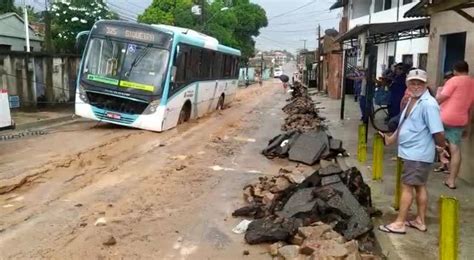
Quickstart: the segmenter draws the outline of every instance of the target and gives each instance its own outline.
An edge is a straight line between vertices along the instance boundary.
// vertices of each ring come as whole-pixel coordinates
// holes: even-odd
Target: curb
[[[19,125],[16,125],[16,127],[13,131],[22,131],[34,128],[39,128],[53,124],[59,123],[67,121],[74,120],[73,115],[74,117],[74,114],[70,114],[70,115],[54,118],[42,120],[35,122],[27,123]]]

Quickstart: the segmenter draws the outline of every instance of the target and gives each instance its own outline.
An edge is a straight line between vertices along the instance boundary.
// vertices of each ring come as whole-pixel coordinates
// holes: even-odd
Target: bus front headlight
[[[86,92],[83,86],[81,85],[79,85],[79,98],[82,100],[80,101],[87,102],[88,104],[88,100]]]
[[[155,113],[157,109],[160,104],[160,99],[156,100],[155,100],[150,103],[144,112],[144,114],[151,114]]]

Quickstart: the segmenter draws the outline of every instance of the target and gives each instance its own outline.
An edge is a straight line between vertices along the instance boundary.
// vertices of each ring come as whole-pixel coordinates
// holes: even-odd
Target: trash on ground
[[[242,234],[246,232],[250,223],[253,221],[249,220],[243,219],[238,225],[232,229],[233,232],[237,234]]]

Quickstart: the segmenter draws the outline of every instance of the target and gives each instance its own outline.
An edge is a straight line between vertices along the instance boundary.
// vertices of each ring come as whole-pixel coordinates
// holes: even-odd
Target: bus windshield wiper
[[[140,51],[140,52],[135,58],[132,62],[130,67],[128,71],[125,74],[126,77],[128,77],[132,71],[141,61],[146,55],[149,51],[152,45],[150,44],[148,45]]]

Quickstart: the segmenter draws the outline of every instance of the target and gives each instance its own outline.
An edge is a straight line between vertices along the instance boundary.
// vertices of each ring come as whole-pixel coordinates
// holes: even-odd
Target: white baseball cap
[[[415,80],[421,80],[419,81],[427,82],[427,75],[426,71],[419,69],[414,69],[410,71],[409,71],[408,75],[407,73],[406,81]]]

